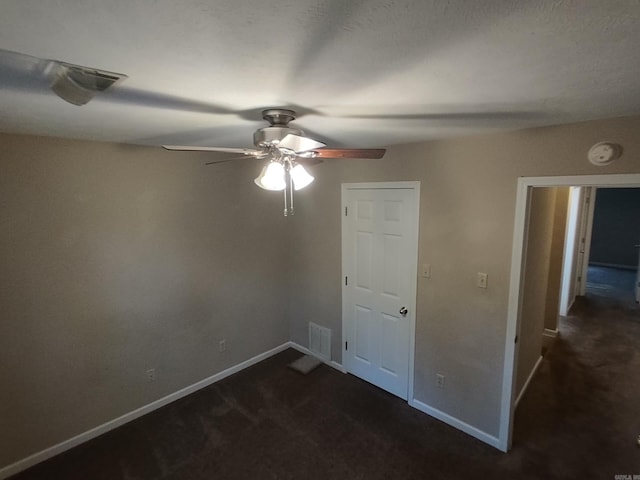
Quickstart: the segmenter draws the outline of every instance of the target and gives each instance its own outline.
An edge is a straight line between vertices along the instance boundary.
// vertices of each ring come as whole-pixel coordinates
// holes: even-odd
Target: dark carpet
[[[611,298],[588,294],[584,297],[578,297],[568,317],[561,317],[558,337],[544,359],[538,373],[531,383],[517,410],[512,454],[521,456],[524,465],[537,470],[539,478],[596,479],[614,479],[616,475],[628,475],[630,480],[636,475],[640,475],[640,449],[637,442],[640,431],[640,313],[634,301],[623,303]]]
[[[632,270],[608,267],[589,265],[588,268],[586,290],[587,294],[619,300],[620,302],[627,303],[635,301],[635,293],[636,271]]]
[[[93,479],[123,480],[144,479],[479,479],[614,479],[616,475],[640,475],[640,449],[635,442],[640,432],[640,318],[635,308],[623,308],[606,299],[588,297],[577,302],[571,316],[562,320],[559,338],[551,348],[517,411],[513,450],[506,455],[408,406],[405,402],[350,375],[344,375],[324,365],[305,376],[286,367],[301,354],[291,349],[285,352],[19,474],[12,480]]]

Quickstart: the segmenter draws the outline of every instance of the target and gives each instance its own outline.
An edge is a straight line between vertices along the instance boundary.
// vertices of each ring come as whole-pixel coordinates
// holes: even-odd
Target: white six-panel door
[[[418,188],[361,188],[345,186],[343,193],[343,362],[347,371],[404,399],[408,398],[415,320],[416,278],[417,272]]]

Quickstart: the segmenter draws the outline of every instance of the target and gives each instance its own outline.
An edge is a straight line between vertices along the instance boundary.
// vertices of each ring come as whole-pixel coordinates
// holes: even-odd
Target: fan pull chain
[[[285,178],[284,201],[284,216],[290,216],[294,215],[293,187],[293,183],[290,171],[291,166],[289,161],[285,161]]]

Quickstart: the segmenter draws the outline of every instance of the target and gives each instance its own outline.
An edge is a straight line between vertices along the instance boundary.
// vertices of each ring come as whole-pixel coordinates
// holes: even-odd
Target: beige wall
[[[0,466],[10,463],[152,401],[290,339],[307,345],[308,320],[333,329],[332,358],[341,361],[340,187],[343,182],[420,180],[421,188],[419,263],[432,264],[432,278],[419,278],[416,342],[415,398],[493,436],[498,433],[516,183],[519,176],[640,172],[640,117],[634,117],[393,147],[382,160],[329,160],[313,169],[318,180],[296,196],[296,217],[282,218],[281,196],[257,189],[251,182],[258,168],[251,160],[203,168],[204,155],[168,152],[158,149],[29,137],[1,135],[0,180]],[[622,143],[626,154],[611,166],[598,168],[585,161],[589,146],[604,139]],[[475,282],[477,271],[489,273],[489,289],[477,289]],[[230,345],[225,356],[217,353],[217,341],[226,337]],[[435,372],[447,375],[446,388],[435,388]],[[156,367],[157,381],[146,383],[144,370]]]
[[[556,200],[556,188],[532,188],[530,194],[528,229],[526,240],[526,250],[520,321],[518,336],[519,340],[515,392],[519,395],[541,355],[542,347],[542,335],[544,328],[548,289],[548,285]]]
[[[563,259],[566,233],[569,193],[570,187],[560,187],[556,188],[555,205],[553,216],[553,229],[549,265],[544,325],[545,329],[556,330],[558,325],[558,320]]]
[[[287,269],[286,219],[282,217],[281,196],[265,193],[252,184],[259,168],[254,160],[204,167],[205,155],[168,152],[159,149],[0,134],[0,468],[153,401],[280,344],[288,340],[286,275]],[[147,383],[144,371],[156,368],[156,381]],[[218,340],[228,339],[227,353],[218,353]]]
[[[432,278],[418,280],[418,305],[416,335],[415,398],[496,437],[498,433],[504,357],[507,308],[517,180],[518,176],[629,173],[640,173],[640,116],[490,135],[438,141],[393,147],[382,160],[330,160],[316,167],[317,181],[297,199],[297,214],[293,221],[290,310],[292,340],[307,345],[307,322],[312,321],[333,329],[333,358],[340,362],[341,344],[340,184],[346,182],[421,180],[421,198],[419,263],[431,263]],[[620,160],[607,167],[596,167],[587,162],[586,153],[592,144],[606,139],[621,143],[626,151]],[[474,286],[478,271],[489,273],[489,289],[483,290]],[[435,388],[435,372],[446,374],[447,382],[445,389]]]
[[[519,342],[515,388],[516,396],[520,395],[542,352],[542,336],[544,328],[557,329],[565,233],[569,193],[570,187],[537,187],[531,189],[523,284],[519,335]]]

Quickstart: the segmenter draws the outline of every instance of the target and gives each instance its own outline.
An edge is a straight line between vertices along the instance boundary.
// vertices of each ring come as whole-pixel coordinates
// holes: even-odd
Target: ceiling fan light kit
[[[254,181],[260,188],[273,191],[284,191],[284,216],[290,216],[294,214],[293,203],[293,190],[299,190],[304,188],[314,181],[314,177],[307,172],[304,167],[287,157],[271,160],[262,170],[260,174]]]
[[[289,160],[280,161],[272,160],[263,168],[260,174],[254,181],[254,183],[265,190],[280,191],[286,189],[286,176],[289,174],[293,183],[294,188],[296,191],[304,188],[314,181],[314,177],[306,171],[303,166],[293,161]]]
[[[256,185],[266,190],[277,191],[284,190],[286,185],[285,180],[285,172],[283,164],[275,161],[271,161],[265,166],[263,168],[259,176],[254,181]]]
[[[291,170],[291,175],[294,185],[294,190],[299,190],[304,188],[314,181],[314,177],[306,171],[306,170],[303,166],[299,164],[295,164]]]
[[[255,149],[246,148],[208,147],[165,145],[164,149],[183,151],[217,151],[242,154],[246,158],[268,159],[268,163],[262,169],[254,183],[261,188],[267,190],[284,192],[284,215],[289,216],[294,214],[293,201],[293,192],[304,188],[314,181],[314,177],[308,172],[301,163],[312,159],[331,158],[361,158],[378,159],[383,157],[387,150],[381,149],[331,149],[323,150],[325,144],[305,136],[301,129],[289,126],[289,122],[295,119],[295,111],[284,108],[270,108],[262,111],[263,118],[269,122],[269,126],[257,130],[253,136]]]

